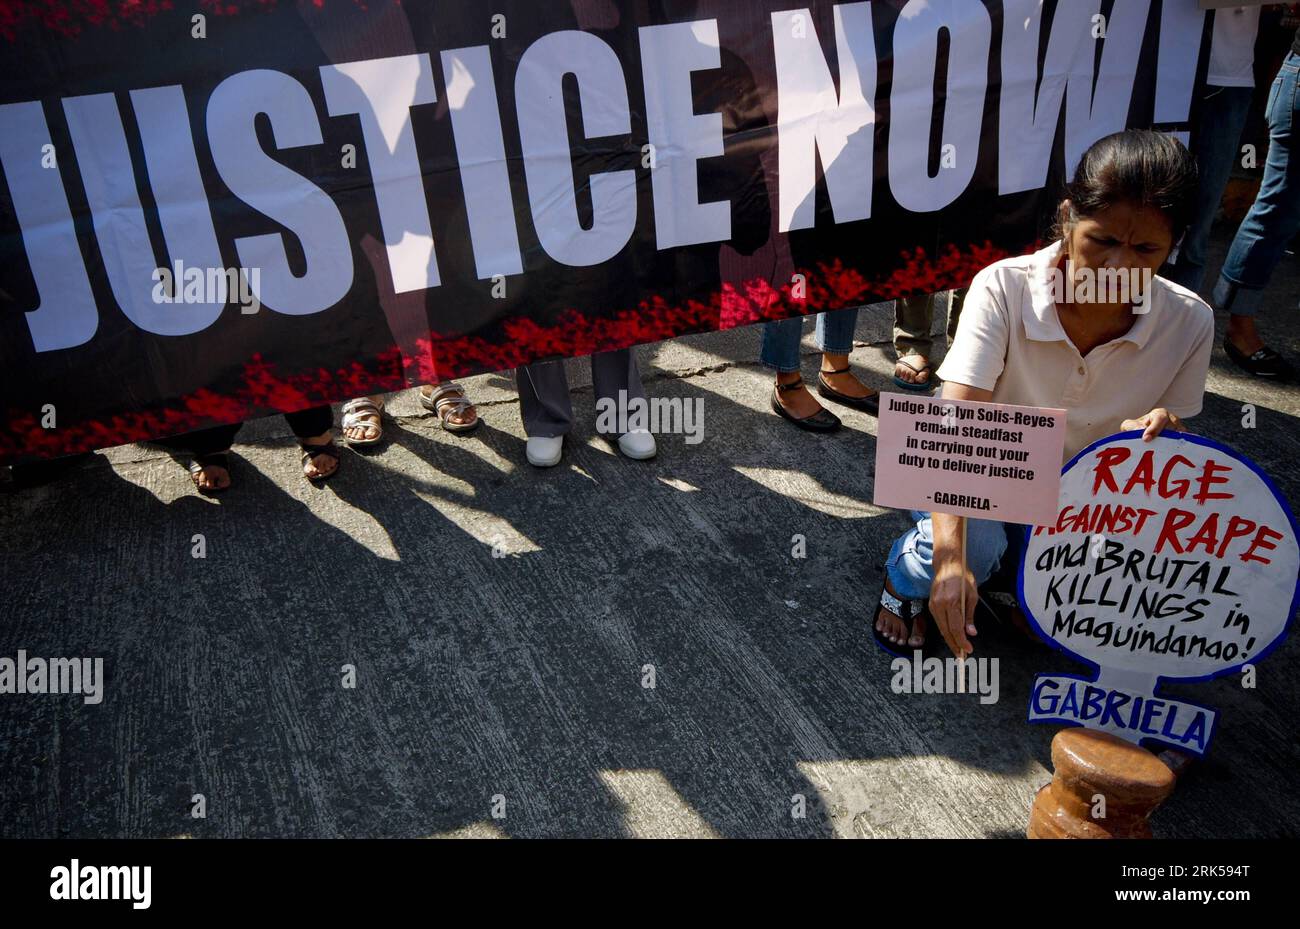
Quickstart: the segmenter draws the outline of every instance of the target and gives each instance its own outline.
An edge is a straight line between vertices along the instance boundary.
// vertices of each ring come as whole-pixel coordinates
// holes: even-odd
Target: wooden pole
[[[966,599],[965,576],[967,569],[967,529],[968,519],[964,517],[961,520],[961,546],[960,605],[962,621],[962,635],[966,624]],[[966,691],[965,668],[964,662],[966,654],[964,649],[960,649],[957,656],[958,660],[957,677],[957,692],[963,695]]]

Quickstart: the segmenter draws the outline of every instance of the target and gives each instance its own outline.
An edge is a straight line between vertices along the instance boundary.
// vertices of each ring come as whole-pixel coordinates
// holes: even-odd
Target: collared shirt
[[[1145,314],[1137,314],[1130,331],[1081,355],[1067,335],[1059,319],[1051,274],[1062,252],[1059,241],[1037,252],[997,262],[977,274],[964,302],[955,339],[936,375],[942,380],[993,391],[993,402],[1067,410],[1066,461],[1096,440],[1119,431],[1121,423],[1162,407],[1185,420],[1200,412],[1214,336],[1214,319],[1210,307],[1190,290],[1157,276],[1153,277]]]

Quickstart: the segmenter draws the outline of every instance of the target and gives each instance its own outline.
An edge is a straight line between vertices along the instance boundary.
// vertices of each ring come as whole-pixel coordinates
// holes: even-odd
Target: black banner
[[[702,0],[437,2],[229,0],[41,3],[0,0],[0,461],[63,454],[527,363],[959,286],[990,261],[1028,249],[1046,233],[1062,179],[1092,141],[1130,125],[1186,131],[1206,15],[1193,0],[883,0],[847,3]]]

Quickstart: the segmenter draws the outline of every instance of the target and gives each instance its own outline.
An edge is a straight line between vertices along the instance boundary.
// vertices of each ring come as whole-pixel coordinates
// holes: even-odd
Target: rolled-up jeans
[[[774,368],[782,374],[800,370],[800,344],[804,317],[798,316],[764,324],[760,361],[767,367]],[[851,353],[858,314],[857,307],[842,310],[819,313],[816,319],[816,338],[818,348],[823,352],[846,355]]]
[[[1236,233],[1213,294],[1214,303],[1218,308],[1239,316],[1255,316],[1260,309],[1264,289],[1290,241],[1300,227],[1300,157],[1293,157],[1295,114],[1300,58],[1292,51],[1286,57],[1270,89],[1266,111],[1270,140],[1264,175],[1258,196]]]
[[[915,525],[895,541],[887,558],[886,569],[889,582],[901,599],[921,601],[929,598],[934,576],[934,542],[931,515],[923,511],[910,511]],[[978,588],[1001,570],[1005,561],[1008,574],[1016,567],[1024,549],[1026,526],[987,520],[967,519],[966,562]]]

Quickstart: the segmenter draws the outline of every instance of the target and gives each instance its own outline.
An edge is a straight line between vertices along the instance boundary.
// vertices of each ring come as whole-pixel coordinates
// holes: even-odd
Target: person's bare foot
[[[1233,314],[1229,316],[1226,334],[1229,341],[1246,356],[1250,356],[1264,347],[1264,342],[1259,334],[1254,316],[1242,316]]]
[[[918,353],[914,352],[900,357],[897,361],[894,372],[894,377],[909,384],[930,385],[930,370],[928,358]]]
[[[802,385],[796,389],[775,391],[778,401],[785,410],[796,418],[803,419],[816,415],[823,408],[806,386]],[[801,380],[800,372],[784,372],[777,375],[777,385],[783,385],[795,383]]]
[[[875,629],[887,640],[897,645],[906,645],[913,648],[919,648],[924,645],[927,628],[924,614],[918,614],[913,619],[913,624],[910,630],[905,620],[882,605],[877,614],[875,621]],[[887,579],[884,587],[892,596],[899,597]]]
[[[849,366],[848,356],[828,353],[823,353],[820,372],[822,378],[831,389],[838,393],[851,398],[865,398],[873,395],[877,392],[863,384],[850,372],[846,370]]]
[[[202,493],[217,492],[230,488],[232,481],[228,468],[213,461],[209,461],[206,465],[197,462],[191,468],[191,478],[197,489]]]
[[[342,434],[349,443],[373,444],[383,435],[382,414],[383,397],[377,396],[359,398],[344,405],[343,409]]]
[[[421,388],[421,403],[425,408],[435,412],[445,429],[454,432],[466,432],[477,426],[478,416],[476,408],[466,396],[462,388],[453,382],[444,382],[436,385],[427,385]]]
[[[330,476],[338,470],[339,462],[336,451],[322,451],[305,460],[303,464],[303,472],[306,477],[313,480],[319,480]],[[324,446],[332,442],[333,435],[332,428],[317,436],[299,440],[301,446]]]
[[[200,491],[217,491],[227,489],[231,486],[231,480],[229,472],[224,468],[214,465],[201,468],[196,474],[194,480]]]

